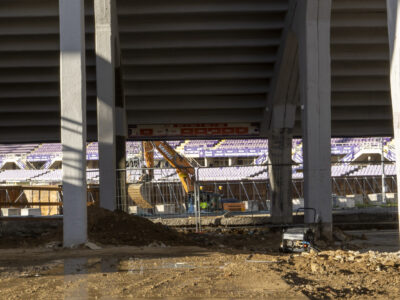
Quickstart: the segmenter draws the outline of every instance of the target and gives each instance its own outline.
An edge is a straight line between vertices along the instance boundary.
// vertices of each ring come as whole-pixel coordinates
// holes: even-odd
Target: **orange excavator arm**
[[[146,166],[149,168],[148,173],[150,180],[154,177],[154,148],[151,142],[142,142],[145,162],[146,162]]]
[[[194,189],[195,171],[193,167],[189,161],[178,153],[167,143],[163,141],[147,141],[143,143],[143,148],[145,152],[145,158],[147,166],[150,167],[150,166],[154,167],[154,154],[153,149],[156,148],[159,152],[170,165],[175,168],[181,182],[187,194],[188,193],[193,193]],[[152,153],[147,156],[147,152]]]

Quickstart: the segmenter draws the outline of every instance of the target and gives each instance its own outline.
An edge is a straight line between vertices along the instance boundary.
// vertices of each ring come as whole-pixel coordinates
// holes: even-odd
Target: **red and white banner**
[[[179,139],[184,138],[228,138],[251,137],[259,137],[259,124],[251,123],[205,123],[201,124],[183,124],[161,125],[141,125],[129,126],[129,131],[128,138],[140,140],[149,139],[162,139],[169,138],[167,139],[175,138]]]

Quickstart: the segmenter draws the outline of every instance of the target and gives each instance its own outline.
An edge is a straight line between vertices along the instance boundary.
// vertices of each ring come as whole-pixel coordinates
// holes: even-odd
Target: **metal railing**
[[[213,217],[221,215],[233,207],[230,203],[241,203],[233,213],[247,215],[268,215],[270,210],[271,191],[268,176],[269,165],[255,166],[216,167],[213,168],[195,167],[194,189],[190,193],[186,192],[174,168],[128,168],[117,171],[118,184],[119,188],[116,201],[119,209],[134,214],[150,218],[173,219],[187,219],[192,216],[196,226],[201,227],[200,220],[204,217]],[[339,162],[331,164],[335,173],[332,179],[332,204],[334,209],[348,209],[377,207],[385,209],[397,206],[397,188],[393,162],[376,162],[361,162],[353,163],[350,167]],[[47,186],[58,187],[60,198],[50,200],[59,203],[60,211],[49,210],[48,214],[60,213],[62,209],[61,177],[58,171],[58,177],[49,177],[46,182],[23,182],[25,191],[31,186],[31,193],[36,195],[33,202],[50,203],[45,193],[32,192],[33,188],[43,189]],[[293,211],[304,206],[302,164],[293,164],[294,175],[292,181]],[[99,173],[97,169],[87,170],[88,196],[88,202],[95,203],[99,201]],[[9,183],[5,182],[1,184],[4,190],[4,204],[20,203],[19,199],[7,196],[7,187],[11,188],[19,183]],[[139,196],[143,193],[146,203],[135,203],[135,194]],[[155,175],[150,181],[148,176],[151,172]],[[340,166],[344,166],[343,171],[337,170]],[[378,171],[384,165],[384,172]]]

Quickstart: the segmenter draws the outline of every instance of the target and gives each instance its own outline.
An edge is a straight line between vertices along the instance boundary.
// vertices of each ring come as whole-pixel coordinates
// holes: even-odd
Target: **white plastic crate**
[[[149,213],[148,209],[145,209],[138,206],[129,206],[128,209],[128,213],[131,214],[140,215],[147,214]]]
[[[174,214],[175,212],[175,205],[173,204],[166,204],[162,205],[156,205],[156,213],[161,214]]]
[[[19,208],[1,208],[1,215],[4,216],[9,216],[7,217],[16,216],[20,216],[21,214],[21,209]]]
[[[258,202],[255,200],[250,200],[248,201],[243,201],[243,202],[245,206],[245,210],[249,212],[255,212],[259,211],[259,209]]]
[[[41,216],[41,209],[39,208],[22,208],[21,211],[21,216]]]

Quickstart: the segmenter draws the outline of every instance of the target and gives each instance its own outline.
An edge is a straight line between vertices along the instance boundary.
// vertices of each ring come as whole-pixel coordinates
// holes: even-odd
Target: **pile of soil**
[[[154,246],[159,247],[181,245],[194,245],[189,236],[161,224],[156,224],[145,218],[132,215],[119,211],[112,212],[108,210],[98,207],[90,206],[87,211],[88,215],[88,239],[92,242],[99,244],[106,245]],[[45,232],[43,232],[43,226],[38,226],[38,229],[34,228],[27,228],[26,232],[17,232],[14,234],[0,234],[0,248],[34,247],[43,245],[51,247],[58,247],[62,245],[61,241],[63,235],[62,222],[58,222],[58,226],[47,227]]]
[[[4,234],[0,235],[0,249],[18,248],[23,247],[21,248],[26,248],[42,246],[48,244],[48,243],[57,241],[61,246],[62,236],[62,226],[61,226],[54,228],[56,227],[49,228],[44,232],[37,232],[33,231],[24,233],[19,232],[18,234],[12,235]]]
[[[216,228],[199,234],[189,230],[184,230],[178,231],[159,223],[155,223],[147,219],[120,211],[111,211],[95,206],[89,206],[87,210],[88,218],[88,240],[97,244],[102,245],[153,246],[155,247],[172,246],[197,246],[220,249],[234,249],[243,251],[268,252],[277,252],[281,238],[281,233],[267,228]],[[60,222],[53,224],[55,226],[45,225],[37,226],[37,228],[24,226],[24,231],[16,232],[6,235],[0,235],[0,248],[8,248],[45,246],[51,248],[59,248],[62,244],[62,219]]]
[[[98,207],[92,206],[88,208],[88,232],[89,240],[96,243],[112,245],[146,246],[150,244],[159,245],[190,245],[190,243],[184,234],[179,233],[175,230],[158,223],[154,223],[147,219],[119,211],[112,212],[108,210]]]

